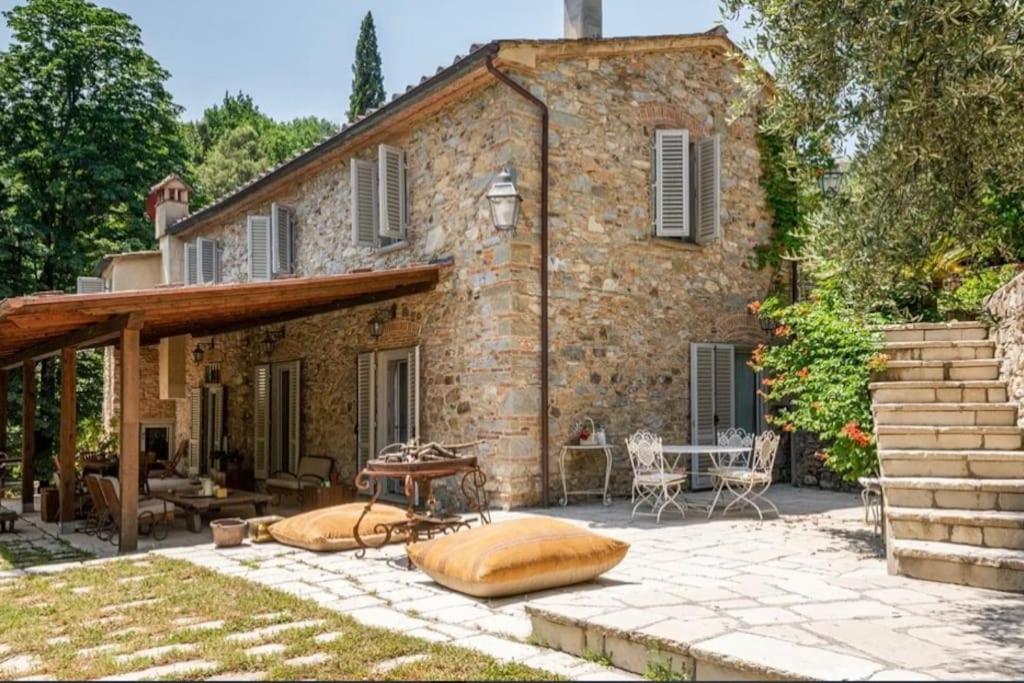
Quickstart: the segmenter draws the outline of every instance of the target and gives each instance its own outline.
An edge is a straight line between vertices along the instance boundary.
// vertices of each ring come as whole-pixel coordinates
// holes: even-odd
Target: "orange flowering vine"
[[[751,315],[758,315],[762,307],[762,302],[758,300],[754,300],[747,305],[747,309]]]
[[[845,425],[840,431],[840,435],[845,437],[854,442],[858,447],[865,448],[870,444],[870,436],[861,429],[859,424],[855,421],[851,421]]]
[[[800,379],[805,380],[808,378],[810,373],[809,368],[805,367],[795,373]]]
[[[784,337],[788,336],[792,334],[792,328],[788,325],[783,324],[775,328],[774,332],[775,336],[780,337]]]

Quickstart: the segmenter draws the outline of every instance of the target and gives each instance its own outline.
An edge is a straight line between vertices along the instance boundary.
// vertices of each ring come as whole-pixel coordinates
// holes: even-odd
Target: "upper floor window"
[[[269,216],[255,215],[249,216],[247,222],[248,250],[248,264],[250,281],[268,280],[277,275],[292,273],[294,268],[294,214],[293,209],[273,202]]]
[[[379,145],[377,163],[353,158],[351,164],[353,241],[359,245],[382,246],[406,240],[408,236],[409,193],[408,182],[407,156],[404,150],[387,145]]]
[[[668,237],[704,243],[717,239],[720,235],[720,166],[719,135],[715,134],[692,143],[687,129],[658,129],[655,135],[653,172],[652,179],[654,198],[655,234],[660,237]]]
[[[222,249],[216,240],[199,237],[184,245],[184,265],[183,280],[186,285],[220,283],[222,279],[221,267],[222,257]]]

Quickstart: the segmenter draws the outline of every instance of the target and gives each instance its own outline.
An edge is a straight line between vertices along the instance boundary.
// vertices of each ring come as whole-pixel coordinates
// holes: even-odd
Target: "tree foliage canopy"
[[[755,36],[748,46],[773,72],[778,88],[764,119],[767,130],[793,141],[806,160],[847,150],[854,152],[845,195],[812,218],[807,244],[810,254],[832,278],[862,303],[885,306],[908,315],[934,315],[937,293],[925,270],[936,257],[935,245],[967,244],[964,263],[993,264],[1022,257],[1021,219],[1024,196],[1024,134],[1024,3],[1008,0],[865,0],[860,2],[751,0],[724,0],[726,11],[747,13]]]
[[[0,56],[0,222],[0,257],[6,269],[0,285],[0,297],[41,289],[68,289],[102,252],[138,248],[151,243],[151,228],[143,217],[143,206],[149,185],[170,171],[183,170],[184,152],[178,134],[178,109],[163,84],[169,74],[143,50],[139,30],[126,15],[79,0],[31,0],[4,13],[12,34],[10,45]]]
[[[368,11],[362,22],[356,48],[355,60],[352,67],[353,78],[349,109],[347,115],[351,122],[368,110],[379,106],[384,103],[385,97],[381,61],[372,13]]]

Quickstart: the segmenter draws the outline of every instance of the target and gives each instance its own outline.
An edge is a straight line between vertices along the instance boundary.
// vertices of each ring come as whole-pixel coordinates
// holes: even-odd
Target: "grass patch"
[[[23,654],[35,656],[41,664],[30,673],[55,678],[86,679],[142,670],[147,667],[191,660],[215,662],[217,669],[174,676],[194,680],[218,673],[266,672],[271,680],[314,677],[318,679],[531,680],[556,678],[550,673],[515,664],[503,664],[482,653],[445,644],[439,644],[381,629],[361,626],[352,619],[285,593],[212,572],[183,561],[151,556],[140,562],[122,560],[53,574],[22,577],[0,587],[0,639],[12,649],[8,656]],[[258,641],[241,644],[227,640],[230,634],[301,620],[323,620],[319,624],[301,629],[287,630]],[[118,661],[118,655],[174,644],[188,645],[191,651],[166,653],[127,662]],[[244,649],[267,641],[286,646],[282,653],[260,659],[244,655]],[[427,657],[381,674],[374,671],[376,664],[399,657],[419,654]],[[317,653],[327,654],[328,660],[305,666],[288,666],[285,660]],[[113,644],[116,649],[89,656],[78,654],[81,649]],[[315,635],[337,631],[344,635],[330,642],[316,643]],[[196,628],[185,620],[196,622],[224,621],[215,628]]]
[[[61,539],[54,536],[45,535],[34,538],[21,538],[17,533],[0,535],[0,570],[56,563],[81,561],[93,558],[92,554],[80,550]]]

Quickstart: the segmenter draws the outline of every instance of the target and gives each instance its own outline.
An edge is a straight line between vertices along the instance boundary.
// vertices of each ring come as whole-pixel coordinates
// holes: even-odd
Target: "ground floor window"
[[[420,352],[418,346],[361,353],[357,360],[357,437],[359,469],[379,451],[390,444],[407,442],[419,436],[419,380]],[[386,493],[396,496],[404,495],[402,483],[396,480],[387,482]]]
[[[734,427],[755,434],[762,430],[764,425],[763,403],[758,393],[760,376],[748,365],[753,349],[745,346],[720,343],[693,343],[691,347],[691,443],[706,445],[716,444],[718,432]],[[690,465],[692,489],[710,488],[711,482],[707,469],[712,465],[709,456],[695,455]]]
[[[257,365],[254,369],[253,387],[254,467],[256,479],[264,479],[276,472],[297,473],[301,447],[301,429],[302,421],[301,398],[301,362],[297,361]]]

